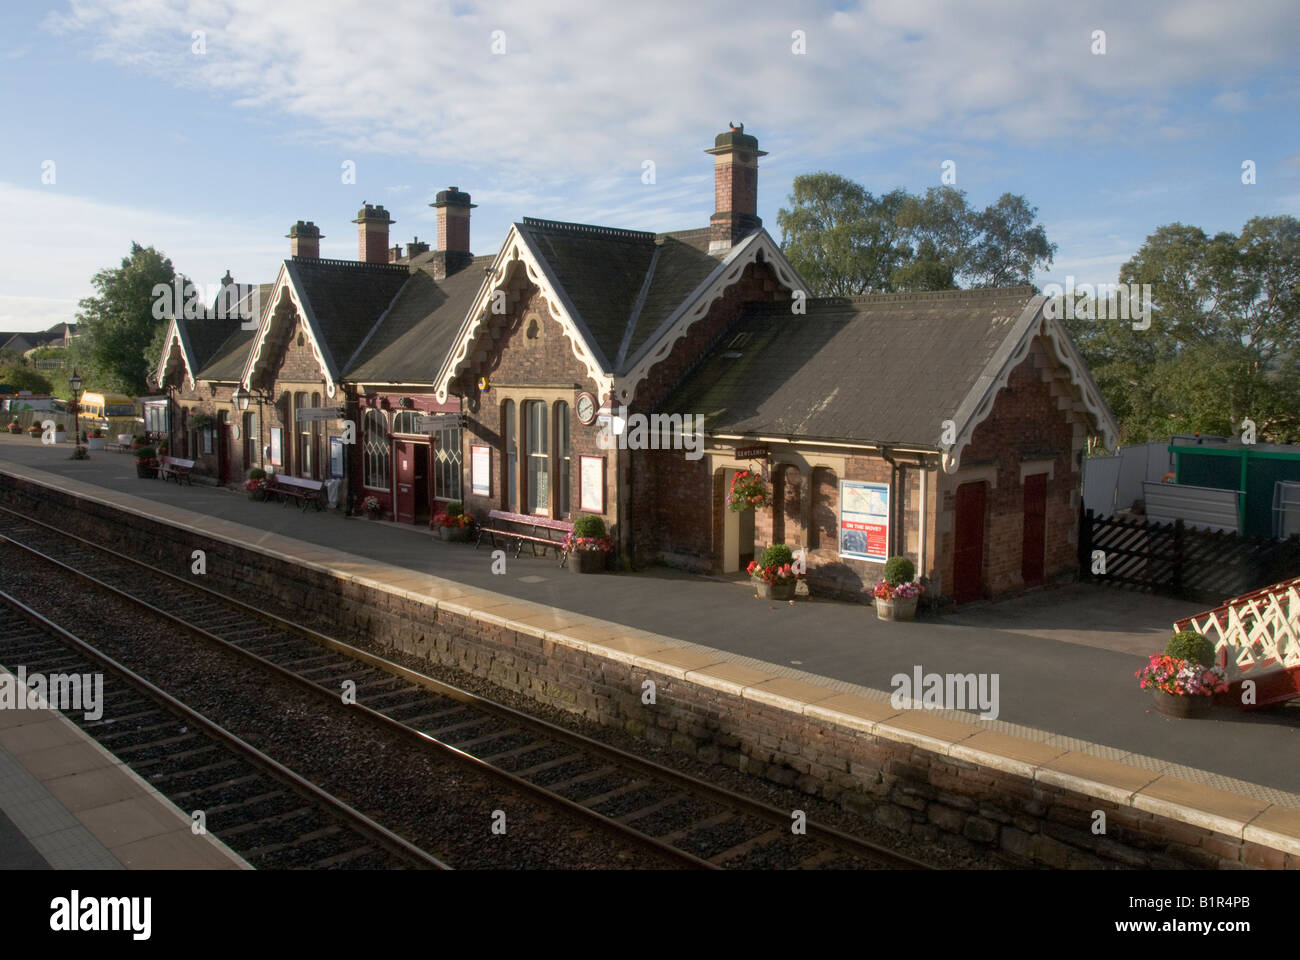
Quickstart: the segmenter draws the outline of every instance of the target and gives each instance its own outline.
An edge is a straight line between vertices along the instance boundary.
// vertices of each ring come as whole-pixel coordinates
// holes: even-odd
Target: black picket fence
[[[1090,510],[1081,513],[1079,545],[1080,568],[1083,579],[1180,597],[1187,600],[1217,604],[1226,599],[1286,579],[1300,576],[1300,536],[1281,541],[1185,527],[1181,520],[1169,525],[1150,522],[1140,518],[1098,517]],[[1093,574],[1093,551],[1105,552],[1105,573]]]

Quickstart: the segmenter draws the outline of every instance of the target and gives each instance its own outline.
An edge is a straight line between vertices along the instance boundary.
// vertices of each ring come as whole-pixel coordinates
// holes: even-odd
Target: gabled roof
[[[620,402],[629,402],[647,372],[741,275],[747,266],[757,260],[768,263],[788,289],[802,289],[804,284],[767,232],[761,229],[743,240],[721,261],[675,236],[528,218],[513,225],[489,270],[489,277],[471,306],[436,377],[439,400],[445,400],[452,381],[472,363],[472,345],[484,333],[494,290],[505,290],[520,270],[539,288],[552,316],[560,323],[603,400],[616,391]],[[695,239],[698,231],[685,231]]]
[[[1010,373],[1027,355],[1034,336],[1045,336],[1068,371],[1094,429],[1112,443],[1119,429],[1062,325],[1042,315],[1044,299],[1028,287],[1011,288],[808,300],[806,315],[792,315],[790,303],[756,305],[747,309],[736,326],[660,405],[662,411],[704,415],[706,432],[712,435],[779,437],[901,446],[944,454],[944,468],[954,472],[976,426],[986,418]],[[940,446],[943,421],[954,421],[957,441],[948,449]]]
[[[180,316],[171,319],[163,352],[153,374],[154,382],[161,384],[165,379],[173,347],[179,342],[181,361],[191,388],[201,379],[234,381],[238,379],[239,369],[229,376],[231,346],[242,341],[245,351],[252,334],[252,329],[244,329],[246,324],[255,324],[267,307],[273,284],[250,285],[243,289],[243,295],[236,302],[223,304],[220,293],[209,315],[190,319]],[[252,321],[243,320],[251,313],[256,319]],[[214,364],[220,375],[213,375]],[[242,370],[243,356],[238,360]]]
[[[343,366],[362,344],[410,276],[408,265],[294,257],[284,261],[252,342],[239,380],[247,389],[255,371],[270,358],[265,348],[277,313],[276,306],[287,297],[304,321],[313,354],[319,364],[328,397],[333,397],[344,373]]]
[[[387,310],[346,364],[343,378],[354,382],[419,384],[432,382],[471,304],[485,281],[484,270],[494,258],[480,257],[452,275],[437,281],[429,269],[415,269]]]

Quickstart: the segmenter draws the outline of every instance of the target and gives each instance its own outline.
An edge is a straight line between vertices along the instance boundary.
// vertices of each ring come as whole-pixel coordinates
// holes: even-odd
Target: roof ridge
[[[639,231],[588,224],[523,217],[522,225],[541,229],[572,233],[590,233],[598,236],[653,241],[657,235],[652,232]]]
[[[1004,287],[989,287],[949,290],[895,292],[839,296],[815,297],[809,298],[808,303],[825,304],[846,304],[870,302],[901,302],[932,299],[967,299],[974,298],[985,299],[997,296],[1022,295],[1038,295],[1037,289],[1031,285],[1016,285]]]
[[[652,282],[654,277],[662,249],[660,245],[656,244],[651,256],[640,290],[630,312],[626,328],[622,337],[614,363],[615,369],[621,369],[630,345],[631,338],[644,306]]]
[[[321,264],[333,266],[345,266],[357,268],[381,269],[394,272],[400,271],[409,272],[409,266],[404,263],[380,263],[352,260],[325,258],[303,257],[294,256],[285,259],[289,262],[300,264]]]

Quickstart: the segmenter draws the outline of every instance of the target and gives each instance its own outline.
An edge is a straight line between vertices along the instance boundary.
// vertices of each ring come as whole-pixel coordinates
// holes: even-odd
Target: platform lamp
[[[72,401],[74,416],[74,434],[78,455],[80,454],[81,438],[79,426],[79,398],[82,386],[82,380],[75,369],[68,381],[72,397]]]

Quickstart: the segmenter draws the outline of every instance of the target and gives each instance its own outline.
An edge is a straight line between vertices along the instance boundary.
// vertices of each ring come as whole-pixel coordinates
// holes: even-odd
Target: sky
[[[826,170],[857,180],[874,193],[939,186],[948,160],[971,205],[983,207],[1007,192],[1026,196],[1058,250],[1052,268],[1034,277],[1037,284],[1110,282],[1156,228],[1174,222],[1236,233],[1252,216],[1300,215],[1300,7],[1292,0],[1240,3],[1163,0],[865,0],[861,2],[609,3],[596,0],[360,3],[245,0],[76,0],[0,6],[0,106],[6,119],[0,170],[0,330],[35,330],[72,320],[96,270],[118,265],[133,241],[154,246],[196,282],[215,285],[227,270],[240,282],[271,282],[290,247],[284,236],[295,220],[313,220],[323,231],[322,257],[357,258],[355,215],[364,202],[383,203],[395,220],[389,244],[436,238],[434,195],[452,184],[473,195],[471,244],[476,255],[496,253],[511,222],[529,216],[655,231],[706,227],[713,209],[712,158],[702,152],[734,121],[760,140],[759,215],[779,242],[778,215],[798,174]],[[1242,183],[1245,162],[1253,164],[1254,183]]]

